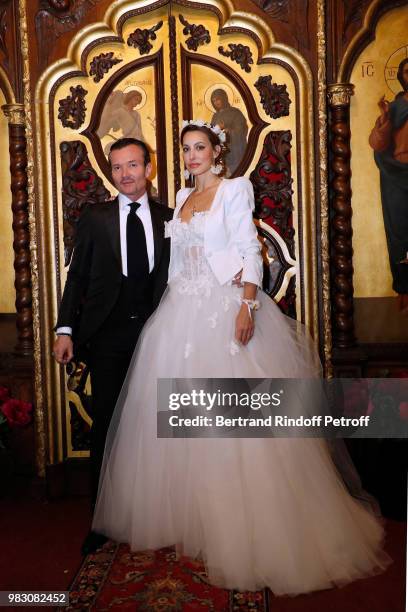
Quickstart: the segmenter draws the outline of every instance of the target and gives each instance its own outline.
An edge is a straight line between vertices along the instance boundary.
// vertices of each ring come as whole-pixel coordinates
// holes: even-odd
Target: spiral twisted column
[[[348,348],[356,345],[356,341],[354,333],[353,304],[352,223],[351,187],[350,151],[350,99],[354,92],[354,85],[338,83],[328,87],[330,143],[329,157],[331,174],[330,181],[331,221],[331,287],[333,342],[334,346],[340,348]]]
[[[33,354],[33,329],[30,254],[29,214],[28,205],[27,176],[27,158],[25,130],[25,113],[23,104],[7,104],[1,107],[9,122],[9,143],[11,184],[14,242],[13,240],[15,277],[17,324],[17,339],[16,351],[23,354]]]

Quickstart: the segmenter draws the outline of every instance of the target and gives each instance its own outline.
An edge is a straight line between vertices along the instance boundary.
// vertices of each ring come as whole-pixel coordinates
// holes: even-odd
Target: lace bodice
[[[206,219],[208,212],[200,212],[194,214],[190,222],[186,223],[182,222],[178,217],[166,223],[165,236],[171,238],[171,257],[175,260],[177,272],[176,278],[174,280],[179,286],[178,288],[180,292],[199,295],[209,295],[211,288],[214,284],[215,278],[206,258],[204,252],[204,234]]]

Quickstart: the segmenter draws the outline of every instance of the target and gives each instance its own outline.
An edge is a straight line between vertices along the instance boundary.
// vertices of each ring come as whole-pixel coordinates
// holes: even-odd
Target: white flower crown
[[[224,130],[218,125],[213,126],[213,125],[200,119],[194,120],[183,120],[182,125],[182,130],[189,125],[194,125],[198,127],[205,127],[212,131],[219,139],[221,143],[226,143],[226,134]]]

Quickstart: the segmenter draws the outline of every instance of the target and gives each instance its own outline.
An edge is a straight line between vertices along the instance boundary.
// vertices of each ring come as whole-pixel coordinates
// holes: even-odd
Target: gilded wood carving
[[[244,71],[248,73],[251,72],[251,64],[254,64],[253,60],[252,53],[250,49],[247,45],[240,44],[228,43],[229,50],[225,50],[223,46],[219,46],[218,49],[219,53],[225,57],[229,57],[233,61],[237,63]]]
[[[138,28],[133,32],[129,36],[127,40],[128,46],[132,46],[140,51],[140,55],[144,55],[149,53],[153,47],[150,41],[153,41],[157,39],[156,32],[163,26],[163,21],[161,21],[154,26],[148,29],[144,29]]]
[[[181,15],[179,15],[180,22],[184,25],[183,34],[189,36],[185,41],[188,49],[190,50],[197,51],[198,47],[202,45],[210,43],[211,39],[209,31],[202,25],[191,24]]]
[[[123,61],[122,59],[114,57],[114,52],[109,52],[107,53],[102,53],[94,57],[90,65],[90,70],[89,74],[94,77],[93,79],[96,83],[102,80],[105,75],[110,71],[113,66]]]
[[[74,129],[78,129],[83,123],[85,119],[86,106],[85,101],[85,97],[88,92],[80,85],[70,87],[71,95],[59,101],[59,110],[58,117],[64,127],[68,127]]]
[[[289,108],[291,101],[288,94],[286,84],[280,85],[272,82],[272,78],[271,74],[266,76],[260,76],[254,85],[258,90],[260,94],[260,101],[266,113],[270,116],[275,119],[280,117],[289,115]]]
[[[293,183],[290,160],[291,142],[292,137],[290,131],[277,131],[268,133],[265,139],[261,156],[250,176],[254,189],[256,205],[255,213],[257,217],[268,225],[263,224],[257,229],[263,238],[265,250],[264,257],[265,265],[264,288],[271,296],[275,296],[287,272],[291,267],[295,258],[295,231],[293,225]],[[292,277],[284,294],[279,301],[279,305],[287,315],[296,318],[296,279]],[[288,250],[292,263],[284,253],[280,242],[274,239],[274,235],[264,229],[268,226],[272,227],[283,240]]]
[[[265,220],[283,237],[292,256],[294,256],[294,232],[292,216],[293,207],[292,196],[293,195],[290,157],[292,134],[288,131],[269,132],[265,139],[261,156],[255,168],[251,174],[251,178],[254,188],[256,203],[256,214],[260,219]]]

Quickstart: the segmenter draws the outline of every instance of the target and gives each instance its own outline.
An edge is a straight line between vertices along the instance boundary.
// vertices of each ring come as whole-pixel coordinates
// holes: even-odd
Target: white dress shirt
[[[149,203],[146,191],[137,201],[140,205],[136,212],[137,215],[142,221],[145,233],[149,265],[149,273],[152,272],[154,265],[154,243],[153,228]],[[130,211],[129,203],[135,201],[120,192],[118,196],[119,204],[120,238],[122,270],[123,275],[127,276],[127,248],[126,231],[127,217]],[[61,327],[56,330],[56,334],[65,334],[72,335],[72,327]]]
[[[149,263],[149,272],[152,272],[154,265],[154,246],[153,229],[149,203],[146,191],[137,201],[140,205],[136,212],[137,215],[143,223],[146,239],[146,243]],[[127,252],[126,231],[127,217],[130,211],[128,204],[135,201],[120,192],[119,197],[120,229],[121,257],[122,263],[122,273],[127,277]]]

